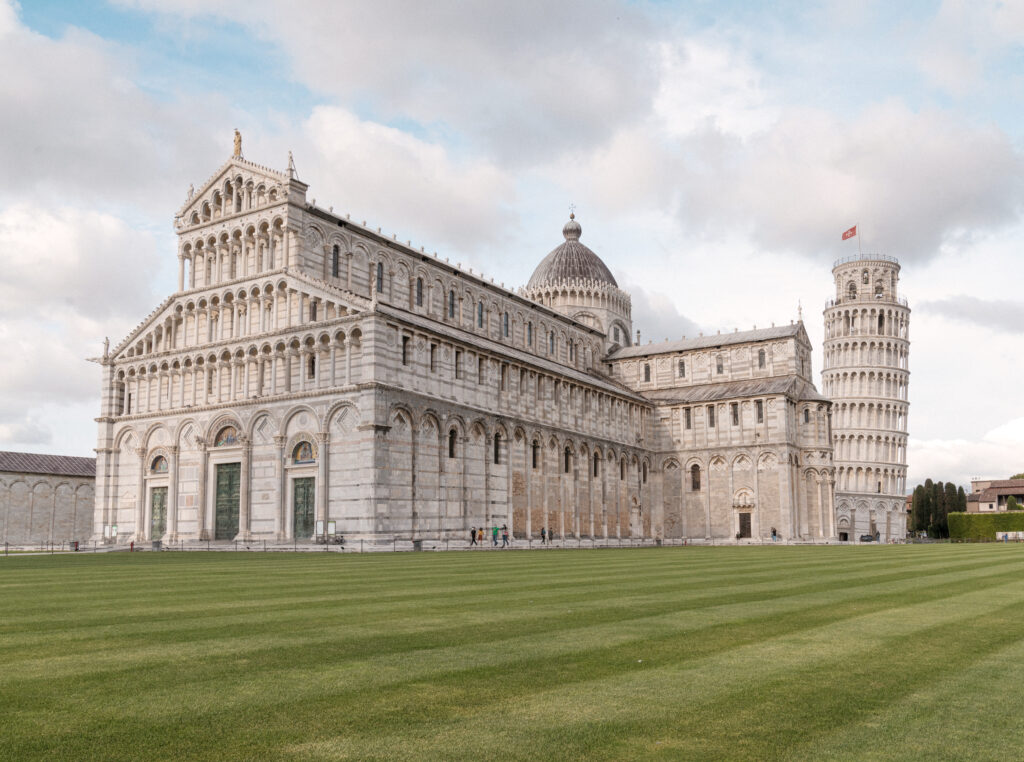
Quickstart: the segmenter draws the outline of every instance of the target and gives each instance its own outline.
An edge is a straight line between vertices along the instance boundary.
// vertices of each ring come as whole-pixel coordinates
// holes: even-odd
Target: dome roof
[[[573,280],[588,280],[605,282],[617,287],[617,283],[604,262],[591,250],[579,242],[582,231],[580,224],[576,222],[574,214],[570,214],[570,219],[563,228],[564,243],[557,247],[546,256],[536,268],[527,285],[527,289],[556,284]]]

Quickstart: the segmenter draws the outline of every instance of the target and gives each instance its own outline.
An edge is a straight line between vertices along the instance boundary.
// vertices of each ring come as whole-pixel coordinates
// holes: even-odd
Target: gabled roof
[[[608,357],[612,360],[672,353],[752,342],[795,337],[800,337],[809,342],[801,321],[793,324],[753,330],[651,343],[620,348]]]
[[[205,193],[215,185],[219,184],[230,168],[236,168],[248,172],[256,172],[264,175],[269,179],[284,184],[290,180],[287,174],[254,163],[244,159],[231,157],[219,167],[203,185],[194,191],[193,195],[184,202],[177,212],[176,217],[182,217],[186,215],[193,205],[201,201]]]
[[[42,474],[84,477],[95,477],[96,458],[4,451],[0,451],[0,472]]]
[[[689,404],[711,402],[726,399],[747,398],[776,395],[784,395],[795,401],[806,401],[829,402],[828,398],[824,397],[806,380],[793,374],[760,379],[706,384],[684,387],[661,389],[642,392],[644,396],[654,402],[676,404]]]
[[[185,300],[195,298],[204,293],[217,294],[225,290],[235,290],[244,284],[251,284],[266,278],[283,279],[287,281],[303,281],[308,288],[320,289],[325,293],[315,294],[321,297],[329,294],[331,298],[347,303],[351,306],[364,311],[369,308],[370,301],[366,298],[333,284],[308,275],[298,270],[284,268],[252,275],[232,281],[215,284],[183,292],[176,292],[167,297],[138,325],[109,352],[108,361],[115,360],[131,346],[133,342],[163,316],[177,299]],[[248,290],[248,285],[244,285],[244,290]]]

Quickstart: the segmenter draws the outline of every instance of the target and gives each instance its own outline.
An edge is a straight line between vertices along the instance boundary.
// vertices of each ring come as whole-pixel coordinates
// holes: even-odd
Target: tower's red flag
[[[842,240],[846,240],[853,237],[857,234],[857,227],[856,225],[845,231],[842,235]]]

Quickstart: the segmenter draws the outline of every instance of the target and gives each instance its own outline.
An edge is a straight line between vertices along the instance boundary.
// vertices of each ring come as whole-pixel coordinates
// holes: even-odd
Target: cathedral
[[[570,215],[557,246],[538,264],[526,287],[515,290],[310,202],[293,166],[278,172],[245,160],[237,133],[234,156],[189,197],[174,217],[178,243],[178,287],[118,345],[104,349],[96,470],[94,538],[111,543],[157,540],[328,542],[341,538],[391,544],[465,538],[471,527],[507,526],[514,539],[539,538],[541,533],[599,544],[617,539],[719,541],[770,540],[821,542],[838,539],[832,404],[812,382],[811,346],[802,323],[646,344],[634,340],[630,300],[601,258],[582,242],[582,225]]]

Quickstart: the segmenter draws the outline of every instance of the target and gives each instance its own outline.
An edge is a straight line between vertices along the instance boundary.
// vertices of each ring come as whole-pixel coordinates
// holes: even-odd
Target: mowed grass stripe
[[[725,686],[714,674],[730,655],[794,638],[806,662],[777,678],[769,671],[760,676],[766,683],[790,673],[815,675],[826,666],[871,657],[864,638],[814,651],[833,628],[856,631],[866,617],[910,616],[920,630],[929,620],[908,598],[942,609],[990,591],[1007,601],[1023,565],[1016,548],[743,548],[357,557],[195,556],[169,554],[101,559],[18,559],[18,567],[0,566],[5,609],[31,617],[35,601],[52,608],[53,597],[77,599],[91,630],[109,640],[104,656],[88,653],[98,645],[68,618],[37,653],[29,641],[4,653],[4,665],[21,674],[0,693],[0,711],[16,720],[0,734],[0,751],[23,758],[70,755],[80,758],[138,758],[140,742],[150,758],[299,757],[351,753],[353,757],[447,756],[547,757],[543,743],[565,723],[549,728],[544,718],[561,716],[544,704],[549,695],[582,707],[590,697],[596,705],[561,729],[589,754],[614,753],[614,738],[656,737],[660,706],[678,707],[684,694],[674,678],[667,688],[653,677],[665,669],[702,674]],[[640,720],[614,713],[615,687],[641,680],[628,703],[641,713]],[[459,734],[478,735],[514,738],[512,749],[457,741]],[[642,755],[681,746],[674,730]],[[69,685],[57,686],[46,662],[69,671]],[[639,672],[628,655],[639,649],[654,655]],[[203,626],[202,599],[214,620],[228,610],[228,621]],[[523,711],[533,729],[506,721]],[[186,628],[172,610],[185,600]],[[32,575],[38,575],[45,589],[30,593]],[[122,648],[117,641],[118,627],[129,628]],[[907,638],[894,627],[889,639]],[[62,636],[66,653],[55,656]]]
[[[181,642],[175,653],[203,653],[204,649],[240,652],[249,647],[262,647],[261,634],[308,616],[308,611],[289,610],[286,615],[279,611],[272,622],[255,622],[236,614],[225,622],[223,615],[210,615],[201,630],[196,626],[201,620],[194,617],[183,623],[180,618],[166,620],[159,631],[150,624],[124,625],[117,654],[110,654],[105,637],[94,638],[90,649],[78,642],[78,654],[90,654],[90,667],[94,668],[104,660],[115,665],[141,658],[158,658],[167,644]],[[609,622],[631,619],[649,626],[652,619],[662,614],[720,605],[720,598],[690,595],[676,598],[652,597],[649,591],[642,600],[602,602],[598,605],[591,604],[576,612],[559,602],[552,613],[547,607],[532,607],[528,618],[519,614],[518,633],[525,634],[567,630],[568,626],[583,627],[591,621]],[[417,632],[433,628],[435,642],[453,643],[465,628],[464,620],[456,633],[452,631],[450,617],[408,620],[416,624],[395,629],[383,638],[375,632],[366,633],[374,627],[362,621],[366,615],[364,606],[358,624],[352,624],[353,615],[346,611],[325,613],[318,621],[319,630],[342,628],[343,640],[331,634],[330,645],[355,657],[392,651],[387,642],[397,632]],[[748,589],[731,599],[734,603],[745,601],[765,601],[784,596],[790,603],[806,592],[818,592],[829,588],[804,584],[799,591],[787,585],[769,593]],[[465,634],[476,641],[506,637],[507,631],[502,623],[510,616],[503,610],[483,615],[494,620]],[[66,645],[60,634],[51,632],[47,638],[54,642],[49,652],[42,650],[38,641],[33,650],[39,667],[45,669],[52,658],[69,663],[70,657],[60,658]],[[841,598],[856,594],[855,581],[862,584],[859,574],[840,583],[830,582]],[[273,647],[300,645],[312,638],[321,639],[322,635],[318,632],[310,635],[293,635],[288,643],[278,636],[273,639]],[[9,667],[0,682],[17,677],[22,670]],[[62,669],[74,671],[72,664],[57,662]],[[947,574],[963,575],[966,570],[961,567]],[[100,648],[107,654],[97,658],[92,652]],[[24,663],[25,652],[20,654],[23,667],[31,669],[32,665]],[[304,606],[321,599],[306,599]],[[999,567],[985,566],[993,574]],[[876,586],[883,580],[874,578],[871,583]],[[429,643],[419,643],[420,647],[429,647]],[[134,637],[126,636],[135,629]],[[896,578],[904,580],[901,572]]]

